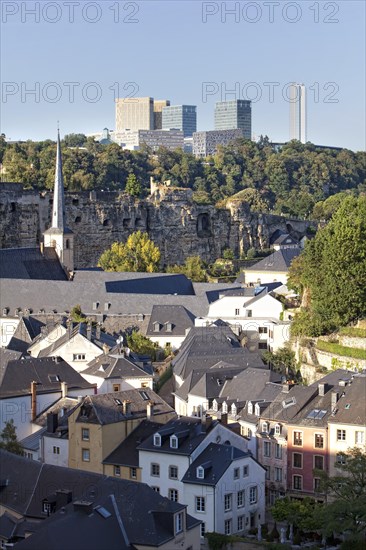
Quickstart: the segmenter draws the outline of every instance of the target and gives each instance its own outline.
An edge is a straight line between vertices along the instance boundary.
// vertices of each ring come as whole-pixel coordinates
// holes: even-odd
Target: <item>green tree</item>
[[[126,243],[118,242],[113,243],[110,249],[106,250],[99,259],[98,266],[107,271],[153,272],[158,271],[160,259],[160,249],[149,239],[148,234],[138,231],[129,236]]]
[[[366,531],[366,458],[365,449],[354,448],[349,449],[347,453],[342,453],[345,460],[343,460],[344,464],[335,464],[338,470],[338,474],[334,476],[329,476],[323,471],[315,471],[316,475],[321,477],[321,484],[322,490],[327,494],[328,500],[328,504],[324,507],[323,520],[327,532],[346,533],[349,538],[365,537]]]
[[[81,323],[86,322],[87,319],[85,314],[83,314],[81,308],[80,304],[77,304],[71,309],[70,313],[70,317],[73,322],[77,323]]]
[[[195,282],[207,282],[207,274],[204,263],[199,256],[189,256],[186,260],[184,265],[180,265],[168,266],[166,270],[169,273],[180,273],[184,274],[188,278]]]
[[[19,455],[23,455],[23,449],[18,441],[16,431],[16,426],[14,425],[14,421],[15,420],[11,419],[6,422],[4,427],[0,435],[0,448],[12,453]]]
[[[80,134],[70,133],[72,134],[65,135],[63,141],[66,147],[84,147],[87,141],[87,137],[83,134],[79,133]]]
[[[125,190],[128,194],[132,196],[139,197],[141,194],[142,189],[141,185],[138,181],[135,174],[129,174],[129,175],[126,182]]]
[[[132,331],[130,335],[127,335],[127,343],[129,348],[134,352],[139,354],[146,355],[150,356],[152,360],[155,360],[156,354],[157,345],[148,338],[143,335],[137,331]]]
[[[262,356],[265,362],[272,365],[273,369],[277,372],[288,375],[290,374],[294,374],[296,365],[295,354],[289,347],[283,347],[274,352],[267,351],[263,352]]]
[[[328,224],[322,229],[318,231],[314,239],[307,243],[304,251],[295,265],[294,269],[289,271],[289,282],[298,289],[303,289],[303,294],[309,298],[307,303],[303,305],[307,308],[296,316],[292,327],[293,335],[319,335],[349,324],[366,315],[366,196],[355,197],[349,196],[344,199]],[[309,329],[309,322],[314,318],[314,327]]]

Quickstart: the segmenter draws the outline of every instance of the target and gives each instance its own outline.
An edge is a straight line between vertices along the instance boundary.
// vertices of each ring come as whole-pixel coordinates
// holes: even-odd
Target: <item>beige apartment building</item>
[[[116,118],[115,131],[118,132],[125,130],[154,130],[154,100],[150,97],[140,97],[142,98],[133,97],[131,98],[120,98],[116,99]]]
[[[99,473],[103,473],[103,460],[145,419],[152,419],[161,425],[176,417],[175,411],[153,391],[148,388],[143,388],[117,392],[87,396],[80,405],[69,418],[69,452],[68,467]]]

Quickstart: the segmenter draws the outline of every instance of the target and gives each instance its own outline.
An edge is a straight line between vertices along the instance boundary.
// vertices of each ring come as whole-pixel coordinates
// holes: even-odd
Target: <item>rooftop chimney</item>
[[[93,323],[89,322],[87,324],[87,338],[90,342],[91,341],[92,333],[92,324]]]
[[[67,322],[67,327],[69,340],[71,338],[73,329],[73,323],[71,319],[70,318]]]
[[[35,419],[37,415],[37,396],[36,392],[37,384],[39,384],[35,381],[32,381],[31,384],[31,421],[33,422]]]
[[[203,431],[206,432],[209,430],[212,424],[212,417],[209,415],[204,413],[201,418],[201,423]]]
[[[327,384],[325,383],[319,383],[318,386],[318,392],[319,396],[324,396],[327,390]]]
[[[151,420],[154,414],[154,403],[153,401],[149,401],[147,404],[147,420]]]
[[[288,383],[284,383],[283,385],[282,383],[282,392],[285,393],[289,393],[290,389],[290,385]]]
[[[81,500],[75,500],[73,504],[75,513],[76,512],[81,512],[87,515],[89,515],[93,510],[93,502],[86,500],[79,499]]]
[[[96,337],[99,341],[101,334],[101,327],[100,323],[97,323],[96,330]]]
[[[131,413],[131,403],[133,403],[129,400],[124,400],[123,403],[123,413],[126,415],[130,415]]]
[[[331,410],[333,411],[336,407],[337,402],[339,397],[339,393],[336,391],[332,391],[331,396]]]
[[[62,383],[61,381],[61,396],[62,398],[66,398],[68,392],[68,388],[67,383],[63,381]]]
[[[52,412],[47,414],[47,432],[50,433],[55,433],[58,426],[58,414],[56,413],[52,413]]]
[[[226,425],[227,425],[228,421],[228,413],[221,413],[221,424]]]
[[[58,510],[63,507],[70,503],[72,500],[72,493],[70,490],[60,489],[61,490],[56,490],[56,510]]]

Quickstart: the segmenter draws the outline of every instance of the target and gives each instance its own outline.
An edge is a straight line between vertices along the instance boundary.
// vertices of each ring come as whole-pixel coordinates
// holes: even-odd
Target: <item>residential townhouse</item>
[[[249,453],[244,452],[233,446],[214,443],[210,443],[190,465],[182,480],[184,488],[184,501],[190,514],[201,520],[201,536],[203,537],[205,533],[214,531],[228,535],[237,534],[241,535],[265,521],[264,472],[262,466],[253,459]]]
[[[148,388],[88,396],[68,418],[69,442],[69,467],[79,469],[101,473],[103,472],[103,461],[144,419],[148,418],[160,424],[164,424],[176,416],[175,411],[161,398],[154,392]]]
[[[132,352],[127,348],[122,347],[118,345],[109,352],[101,354],[90,362],[85,370],[81,373],[84,378],[91,383],[96,384],[98,393],[109,393],[113,392],[124,391],[135,388],[146,388],[153,389],[153,369],[151,361]]]
[[[345,460],[344,453],[353,448],[358,448],[366,453],[366,374],[361,374],[355,375],[348,372],[348,376],[339,377],[338,386],[333,388],[333,392],[338,393],[338,399],[328,419],[328,438],[329,460],[329,474],[332,476],[340,474],[336,467],[344,464]]]
[[[205,317],[196,319],[195,326],[206,326],[219,318],[235,329],[246,336],[248,348],[252,350],[265,350],[270,349],[274,351],[283,346],[289,338],[289,324],[280,320],[283,309],[282,303],[270,294],[266,286],[253,286],[221,291],[217,300],[210,304],[208,313]]]
[[[173,351],[178,350],[190,330],[194,325],[195,316],[182,305],[154,305],[152,309],[146,334],[152,341],[157,343],[161,349],[169,348]]]
[[[66,333],[46,347],[38,351],[38,357],[45,357],[60,356],[72,366],[76,371],[81,372],[87,368],[88,363],[103,353],[105,353],[112,349],[116,344],[115,338],[108,334],[101,331],[101,327],[99,324],[94,328],[91,323],[78,323],[76,326],[70,321]],[[35,353],[35,348],[28,348],[31,354]]]
[[[142,473],[142,481],[147,483],[156,491],[172,500],[187,504],[189,512],[202,521],[201,534],[214,530],[224,533],[235,533],[247,530],[264,518],[264,471],[247,450],[247,443],[244,438],[205,414],[202,419],[182,418],[170,422],[145,440],[139,447],[139,463]]]
[[[33,423],[36,417],[62,397],[73,397],[86,396],[94,393],[96,387],[89,383],[66,362],[59,357],[43,358],[42,359],[29,357],[9,361],[1,371],[0,376],[0,428],[2,429],[7,421],[13,419],[17,432],[17,436],[20,441],[41,428]]]

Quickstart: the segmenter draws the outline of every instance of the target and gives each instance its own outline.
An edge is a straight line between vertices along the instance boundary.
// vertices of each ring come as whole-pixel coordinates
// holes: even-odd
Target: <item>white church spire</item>
[[[43,235],[45,248],[53,248],[59,258],[60,262],[67,274],[73,273],[74,267],[74,236],[72,231],[66,227],[65,220],[65,204],[61,149],[59,128],[58,129],[56,163],[54,189],[52,214],[51,215],[51,227],[45,231]]]
[[[60,133],[58,128],[57,144],[56,165],[55,173],[54,190],[53,204],[52,223],[51,227],[64,231],[65,225],[64,216],[65,218],[64,182],[63,184],[62,158],[61,151],[60,137]]]

